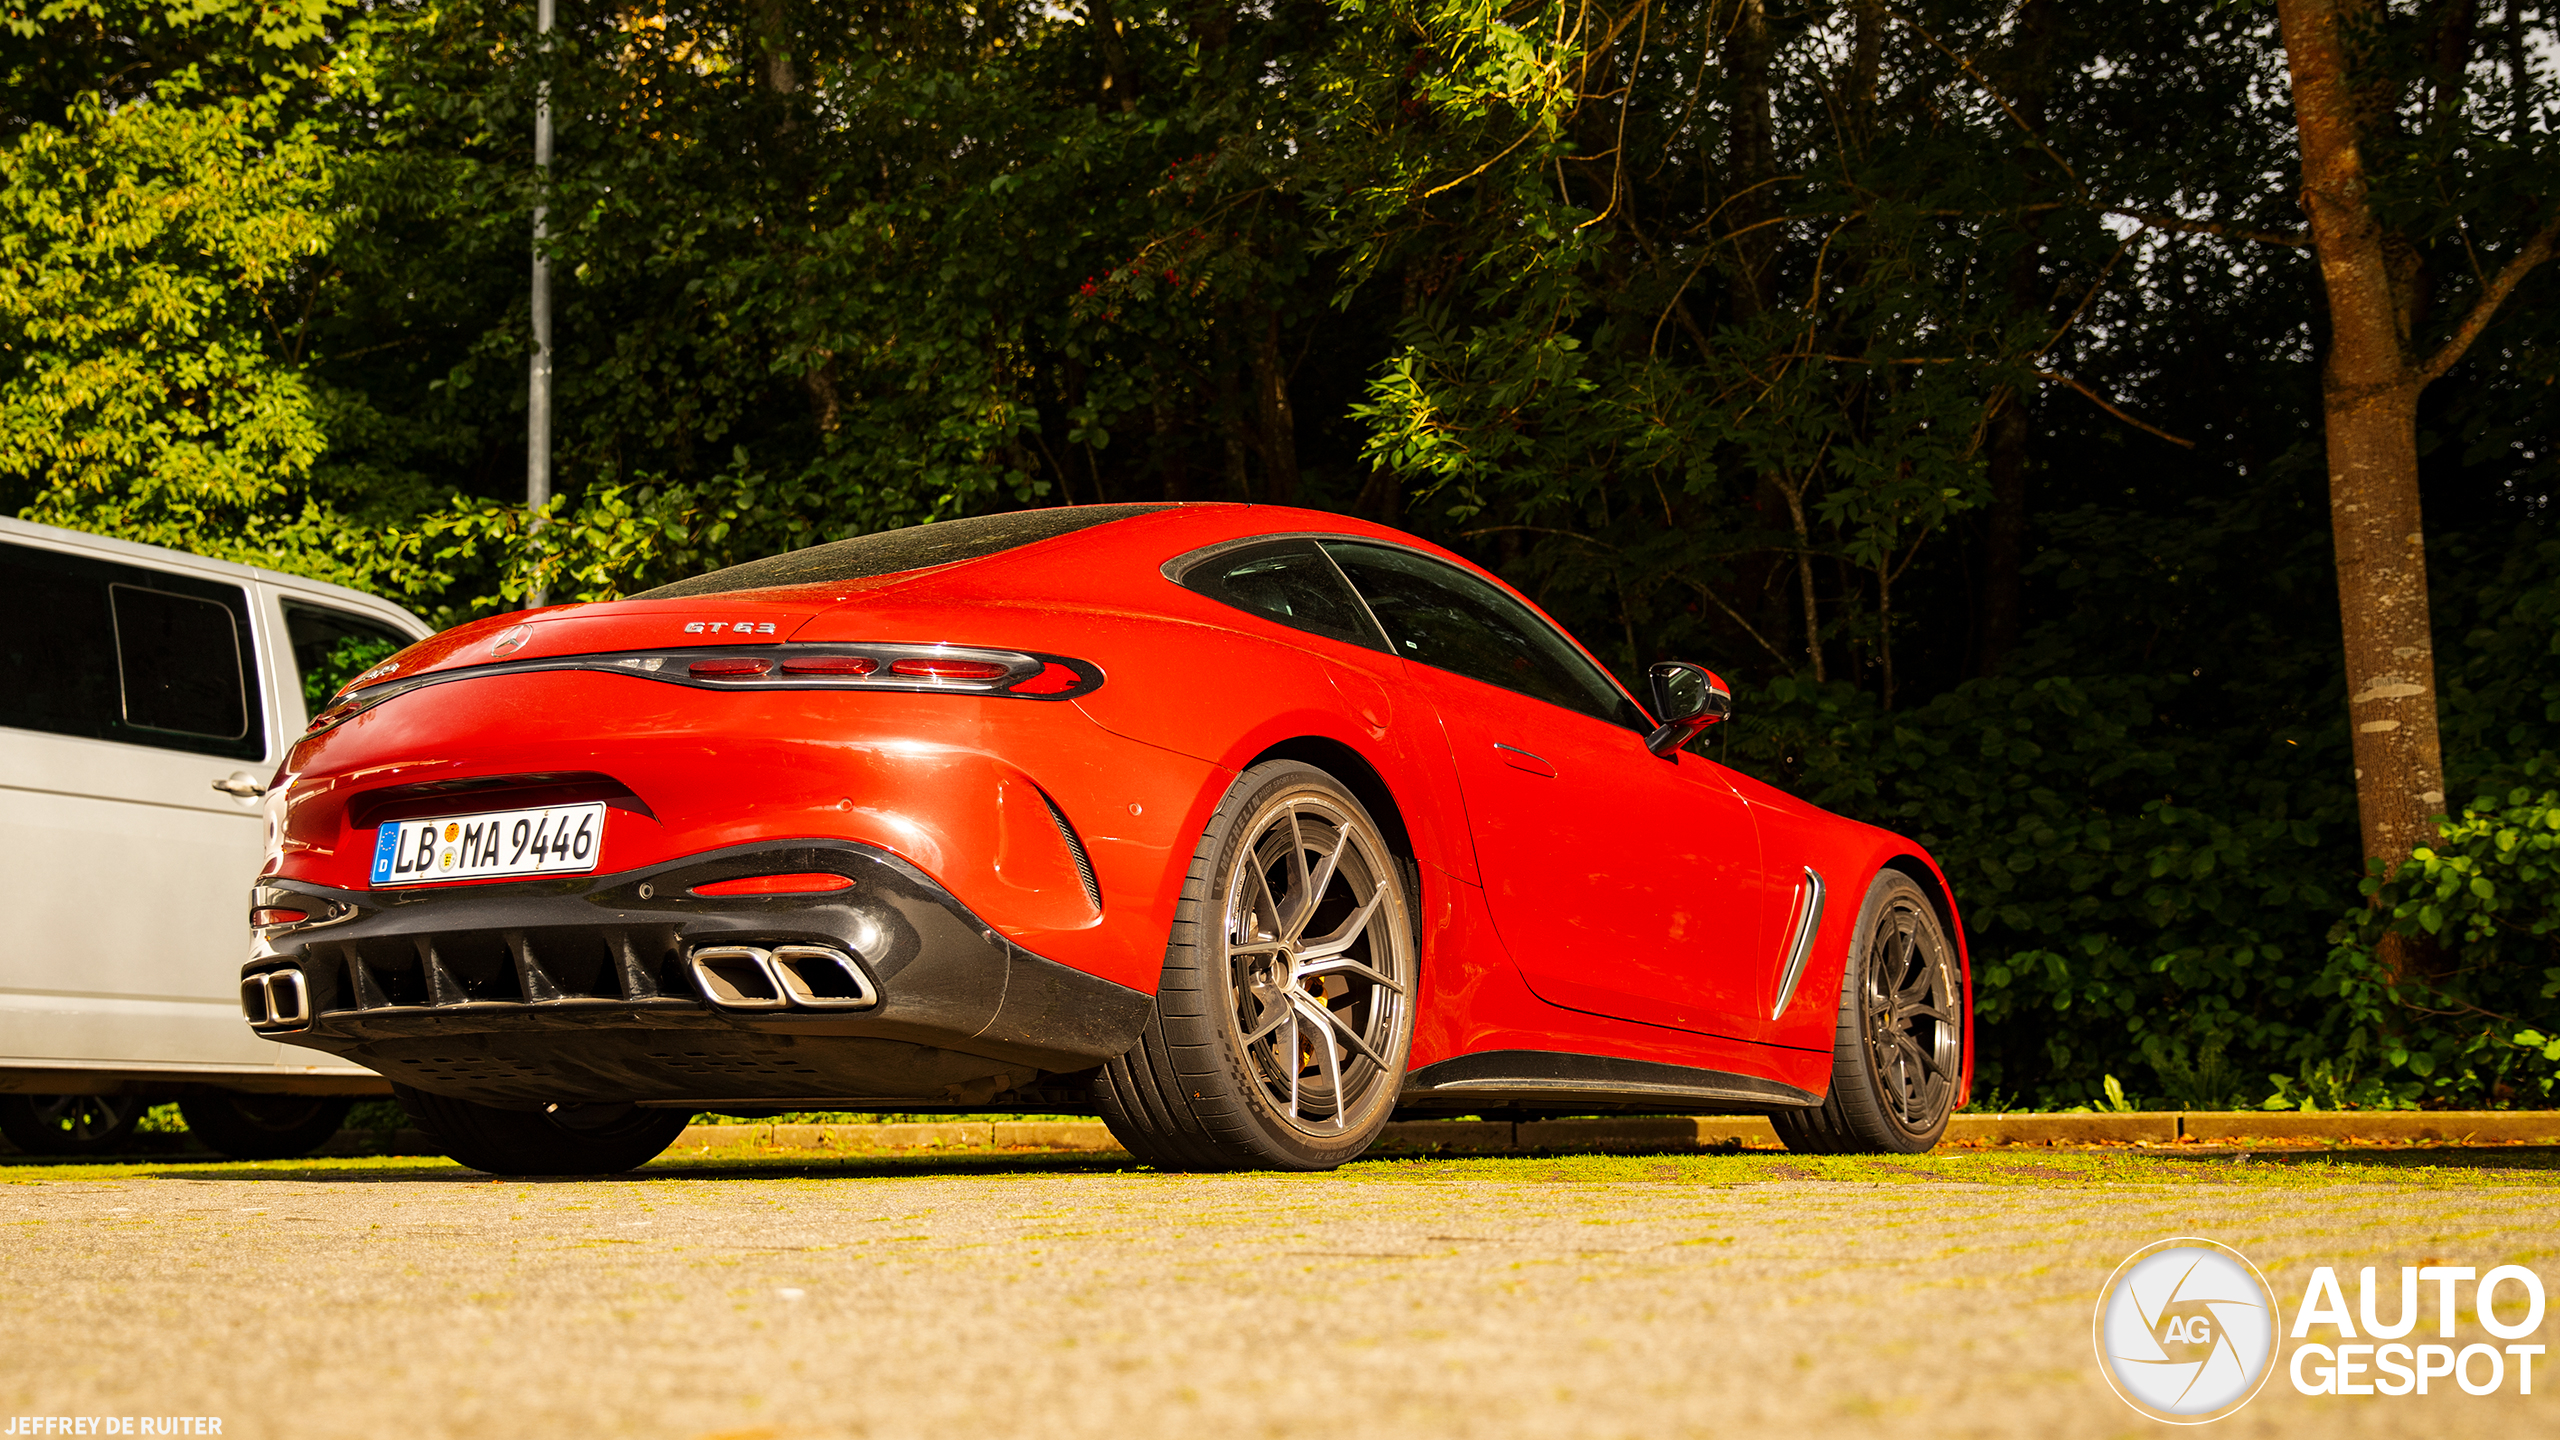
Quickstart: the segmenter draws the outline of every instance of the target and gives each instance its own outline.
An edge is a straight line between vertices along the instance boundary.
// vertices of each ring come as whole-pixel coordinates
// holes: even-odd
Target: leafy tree
[[[2333,529],[2322,371],[2337,372],[2335,247],[2304,226],[2288,19],[2298,8],[1732,0],[1285,0],[1256,6],[723,0],[679,12],[572,0],[544,45],[527,6],[478,1],[236,9],[67,0],[9,19],[0,479],[11,508],[374,583],[448,615],[619,593],[754,554],[974,510],[1136,498],[1287,501],[1399,523],[1500,569],[1632,681],[1656,658],[1707,659],[1740,685],[1720,759],[1931,844],[1954,879],[1980,984],[1985,1081],[2051,1103],[2093,1100],[2111,1074],[2153,1102],[2254,1103],[2281,1072],[2290,1097],[2530,1098],[2534,1071],[2440,1057],[2524,1054],[2522,1033],[2559,1034],[2520,941],[2371,982],[2381,935],[2423,926],[2396,889],[2363,906],[2355,709]],[[2519,272],[2494,326],[2404,406],[2427,527],[2447,792],[2501,813],[2560,741],[2553,644],[2553,315],[2546,267]],[[2550,7],[2401,1],[2347,12],[2358,156],[2412,354],[2429,354],[2546,221]],[[547,244],[555,280],[556,500],[538,530],[522,505],[532,99],[547,83],[558,129]],[[2419,986],[2485,997],[2457,1022]]]
[[[8,118],[0,166],[0,480],[17,491],[29,517],[348,581],[402,588],[422,579],[413,554],[354,525],[341,506],[349,490],[318,469],[334,431],[361,425],[361,403],[314,382],[304,364],[309,312],[329,283],[324,260],[343,220],[335,188],[336,152],[310,107],[325,94],[312,57],[336,11],[322,2],[280,8],[117,4],[109,0],[61,0],[8,26],[26,46],[10,63],[11,92],[31,102]],[[68,75],[80,85],[47,92]]]
[[[2477,0],[2436,0],[2402,11],[2381,0],[2280,0],[2301,152],[2304,206],[2321,267],[2329,326],[2322,404],[2365,851],[2395,867],[2431,836],[2445,801],[2419,477],[2419,396],[2460,362],[2521,284],[2560,244],[2560,202],[2550,179],[2559,160],[2546,128],[2529,125],[2526,66],[2482,56]],[[2508,27],[2520,28],[2519,7],[2509,6]]]

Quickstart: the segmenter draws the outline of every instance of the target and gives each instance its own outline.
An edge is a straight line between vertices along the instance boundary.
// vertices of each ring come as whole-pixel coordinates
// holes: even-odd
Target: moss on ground
[[[1309,1184],[1333,1179],[1393,1183],[1476,1181],[1507,1183],[1750,1185],[1805,1182],[1855,1184],[1961,1183],[1996,1186],[2313,1188],[2343,1185],[2449,1188],[2485,1186],[2560,1188],[2560,1147],[2413,1146],[2385,1149],[2329,1148],[2207,1153],[2034,1147],[1944,1152],[1912,1157],[1825,1157],[1778,1152],[1384,1157],[1355,1163]],[[867,1178],[1010,1173],[1114,1173],[1139,1169],[1119,1152],[1003,1150],[961,1147],[827,1154],[766,1148],[726,1147],[712,1152],[671,1153],[625,1179],[760,1179],[787,1176]],[[70,1164],[13,1156],[0,1159],[0,1185],[29,1185],[149,1177],[180,1179],[292,1179],[494,1182],[442,1158],[385,1156],[242,1162],[155,1157]]]

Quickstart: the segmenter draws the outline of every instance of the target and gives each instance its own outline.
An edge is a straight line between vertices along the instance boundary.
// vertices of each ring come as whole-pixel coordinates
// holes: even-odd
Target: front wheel
[[[1176,910],[1155,1011],[1136,1048],[1102,1068],[1095,1082],[1097,1107],[1112,1132],[1137,1158],[1168,1170],[1330,1169],[1357,1157],[1373,1142],[1395,1108],[1413,1032],[1418,979],[1417,951],[1403,866],[1360,801],[1329,774],[1299,762],[1277,761],[1251,767],[1231,787],[1198,843]]]
[[[1956,952],[1924,891],[1905,873],[1887,869],[1876,878],[1861,909],[1843,979],[1830,1092],[1822,1105],[1772,1114],[1771,1121],[1788,1150],[1809,1153],[1922,1153],[1934,1148],[1947,1126],[1962,1081],[1966,1002]]]
[[[656,1157],[675,1141],[692,1118],[688,1112],[620,1104],[562,1104],[539,1110],[519,1111],[487,1106],[395,1085],[393,1093],[418,1127],[448,1156],[467,1167],[499,1175],[599,1175],[626,1172]]]

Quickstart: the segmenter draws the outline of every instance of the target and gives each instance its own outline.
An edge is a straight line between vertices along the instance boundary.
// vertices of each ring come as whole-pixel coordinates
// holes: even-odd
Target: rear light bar
[[[691,887],[690,894],[702,897],[815,894],[836,892],[852,888],[857,884],[852,878],[829,872],[799,872],[755,876],[712,882]]]
[[[854,690],[957,694],[1050,701],[1074,699],[1100,688],[1105,676],[1092,662],[1048,654],[964,646],[879,643],[766,644],[751,646],[705,647],[503,661],[383,681],[345,694],[315,716],[306,734],[317,735],[403,693],[441,683],[503,674],[579,670],[624,674],[702,689],[733,690]]]

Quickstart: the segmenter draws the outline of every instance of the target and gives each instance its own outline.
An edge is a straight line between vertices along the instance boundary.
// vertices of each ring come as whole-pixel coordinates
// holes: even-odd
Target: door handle
[[[1494,747],[1503,761],[1517,769],[1546,778],[1554,778],[1557,773],[1553,765],[1538,755],[1518,747],[1495,741]]]
[[[212,789],[238,798],[247,799],[257,798],[265,794],[267,786],[246,772],[237,772],[225,779],[217,779],[210,784]]]

